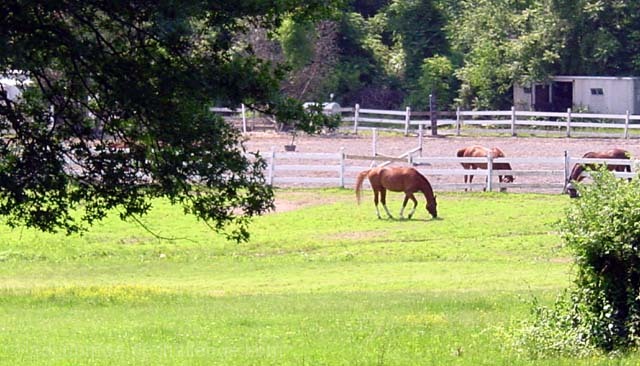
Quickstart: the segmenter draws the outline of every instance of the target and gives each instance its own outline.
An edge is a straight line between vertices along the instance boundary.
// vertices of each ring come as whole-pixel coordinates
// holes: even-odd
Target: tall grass
[[[307,190],[278,190],[277,197],[301,203],[300,209],[264,215],[253,222],[251,240],[243,244],[228,243],[201,224],[165,203],[158,201],[151,215],[143,219],[147,227],[170,240],[159,239],[135,224],[109,219],[81,236],[48,235],[27,230],[0,230],[0,364],[148,364],[291,365],[540,364],[607,364],[607,359],[556,359],[530,360],[504,346],[503,330],[529,315],[528,299],[533,295],[547,302],[571,281],[571,264],[552,225],[561,215],[569,200],[562,196],[476,193],[464,194],[438,194],[440,219],[432,220],[422,206],[414,220],[378,220],[369,196],[357,207],[351,190]],[[391,212],[399,212],[400,196],[389,196]],[[630,354],[616,362],[633,365],[639,358]]]

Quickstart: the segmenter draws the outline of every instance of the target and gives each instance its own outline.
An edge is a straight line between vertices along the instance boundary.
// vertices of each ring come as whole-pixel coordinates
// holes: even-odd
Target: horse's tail
[[[367,176],[370,170],[366,170],[359,173],[356,180],[355,192],[356,194],[357,203],[360,204],[361,198],[361,190],[363,183],[364,180]]]
[[[465,148],[462,148],[456,151],[458,152],[456,153],[457,157],[463,157],[466,150],[466,146]]]

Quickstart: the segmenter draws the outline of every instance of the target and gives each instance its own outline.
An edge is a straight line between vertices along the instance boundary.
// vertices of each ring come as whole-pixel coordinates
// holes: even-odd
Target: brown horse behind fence
[[[570,197],[574,198],[578,196],[578,193],[573,183],[582,181],[585,177],[582,173],[587,169],[595,169],[600,164],[575,164],[567,181],[566,190]],[[588,152],[582,156],[585,158],[616,159],[631,159],[631,155],[629,151],[622,149],[616,148],[608,151]],[[631,166],[626,164],[622,165],[612,164],[606,164],[608,171],[631,172]]]
[[[361,197],[361,189],[365,178],[368,178],[374,193],[374,201],[378,218],[381,218],[378,206],[379,198],[389,218],[393,218],[386,205],[386,191],[404,192],[405,196],[400,214],[402,219],[404,210],[409,200],[413,201],[414,205],[408,216],[409,220],[415,212],[417,205],[417,201],[414,195],[415,192],[422,192],[425,196],[427,202],[426,209],[434,219],[437,217],[437,202],[430,183],[423,175],[414,168],[410,167],[377,167],[362,172],[358,174],[356,182],[356,197],[359,205]]]
[[[487,157],[490,152],[493,158],[505,157],[504,151],[497,147],[490,149],[482,146],[474,145],[457,150],[457,157]],[[487,169],[487,163],[461,163],[464,169],[470,170],[481,169]],[[497,170],[511,170],[511,167],[509,163],[494,163],[493,168]],[[511,175],[507,175],[505,176],[499,175],[499,181],[501,182],[510,183],[516,179]],[[464,175],[464,183],[472,183],[474,175]]]

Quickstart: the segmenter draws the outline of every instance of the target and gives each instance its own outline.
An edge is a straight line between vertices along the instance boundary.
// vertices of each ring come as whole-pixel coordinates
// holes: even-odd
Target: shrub
[[[596,350],[607,352],[624,351],[639,345],[640,335],[640,182],[637,178],[630,181],[617,178],[610,172],[603,169],[592,172],[593,184],[578,184],[580,198],[572,201],[564,219],[558,224],[564,242],[573,254],[576,266],[575,286],[557,300],[553,307],[547,308],[538,305],[534,306],[534,321],[525,325],[520,344],[529,344],[529,348],[535,355],[541,352],[554,353],[586,354]],[[538,344],[533,345],[535,337],[539,338]]]
[[[640,334],[640,191],[640,183],[636,178],[630,182],[615,178],[612,173],[604,170],[592,172],[594,182],[590,185],[581,185],[579,189],[582,198],[574,201],[560,227],[564,242],[574,254],[578,270],[575,281],[578,300],[583,304],[589,316],[583,319],[589,330],[589,337],[594,345],[605,350],[612,350],[636,345]]]

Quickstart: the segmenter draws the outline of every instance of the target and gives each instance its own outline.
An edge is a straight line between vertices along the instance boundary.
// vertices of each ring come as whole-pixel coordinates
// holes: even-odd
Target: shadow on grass
[[[423,219],[411,218],[402,217],[404,218],[389,217],[391,218],[384,218],[379,220],[399,221],[420,221],[424,222],[435,221],[441,221],[445,220],[442,217],[430,218]]]

